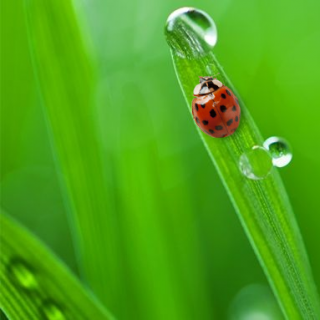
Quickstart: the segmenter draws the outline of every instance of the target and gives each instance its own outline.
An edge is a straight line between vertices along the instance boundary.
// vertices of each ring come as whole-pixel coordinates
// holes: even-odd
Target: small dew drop
[[[239,167],[242,173],[248,178],[254,180],[260,180],[265,178],[269,175],[271,171],[273,166],[271,157],[269,153],[265,148],[259,146],[256,146],[242,154],[239,161]]]
[[[288,165],[291,162],[292,158],[292,154],[291,149],[289,144],[285,139],[277,137],[270,137],[263,144],[264,148],[268,150],[272,158],[273,165],[277,167],[284,167]]]
[[[8,271],[11,277],[12,279],[13,277],[14,282],[24,289],[29,290],[35,290],[38,286],[38,282],[35,275],[33,270],[32,269],[25,261],[20,258],[12,258],[8,266]]]
[[[217,41],[217,29],[215,23],[209,15],[203,11],[189,7],[183,7],[172,12],[167,19],[166,28],[166,35],[168,43],[176,54],[182,57],[191,57],[196,58],[204,55],[214,47]]]
[[[66,318],[63,312],[61,307],[57,305],[54,301],[50,300],[46,300],[42,305],[41,311],[45,317],[46,320],[66,320]]]

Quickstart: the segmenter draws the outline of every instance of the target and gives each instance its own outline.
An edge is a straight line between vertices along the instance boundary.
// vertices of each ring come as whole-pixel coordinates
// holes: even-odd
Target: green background
[[[168,47],[163,34],[164,25],[168,15],[181,6],[193,6],[208,12],[217,23],[218,37],[215,53],[249,109],[265,138],[274,135],[285,137],[293,148],[293,160],[288,167],[281,169],[281,174],[297,218],[308,252],[316,283],[320,287],[320,262],[319,249],[320,211],[318,207],[320,173],[319,140],[320,136],[317,120],[320,116],[318,100],[320,42],[319,1],[307,0],[302,4],[297,1],[193,1],[186,2],[174,0],[146,1],[74,0],[76,13],[93,62],[97,68],[96,98],[103,107],[96,112],[107,140],[100,141],[108,157],[104,165],[112,176],[115,213],[104,213],[116,216],[120,228],[114,239],[121,248],[121,266],[115,275],[114,296],[102,300],[118,319],[227,319],[231,301],[241,289],[252,284],[266,284],[266,280],[240,225],[230,201],[198,135],[176,79]],[[61,173],[55,164],[56,156],[51,144],[30,56],[23,1],[1,2],[1,193],[1,206],[42,239],[79,275],[79,270],[65,200],[66,195],[59,184]]]

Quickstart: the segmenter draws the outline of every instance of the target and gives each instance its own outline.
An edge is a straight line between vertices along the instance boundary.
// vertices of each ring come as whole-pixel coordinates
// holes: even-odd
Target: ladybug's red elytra
[[[193,117],[200,129],[207,134],[213,137],[219,138],[226,137],[234,133],[239,125],[241,109],[240,111],[239,101],[230,89],[222,84],[220,81],[212,77],[200,77],[200,83],[194,88],[194,95],[195,97],[192,102],[192,111]]]

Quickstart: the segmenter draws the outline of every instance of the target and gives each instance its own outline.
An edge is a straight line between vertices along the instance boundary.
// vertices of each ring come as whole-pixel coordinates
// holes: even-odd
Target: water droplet
[[[66,320],[66,318],[63,312],[61,307],[57,305],[54,301],[50,300],[47,300],[43,302],[42,307],[42,312],[47,320]]]
[[[214,47],[217,41],[217,29],[215,23],[209,15],[203,11],[189,7],[183,7],[172,12],[168,18],[165,29],[167,41],[170,46],[179,56],[188,58],[189,57],[195,58],[204,56],[207,53]]]
[[[263,146],[269,151],[272,158],[273,165],[277,167],[283,167],[287,165],[291,162],[292,158],[292,154],[291,149],[289,144],[285,139],[277,137],[270,137],[264,142]]]
[[[244,175],[250,179],[257,180],[263,179],[267,177],[270,173],[272,169],[273,165],[272,163],[272,159],[269,153],[265,148],[258,146],[254,146],[253,148],[242,154],[240,158],[239,165],[241,171]]]
[[[228,320],[283,320],[284,318],[276,300],[271,290],[267,285],[257,284],[251,284],[241,289],[237,294],[231,303],[229,309]]]
[[[12,258],[8,266],[8,270],[12,279],[21,287],[28,290],[33,290],[37,288],[38,286],[38,282],[32,269],[25,261],[20,258]]]

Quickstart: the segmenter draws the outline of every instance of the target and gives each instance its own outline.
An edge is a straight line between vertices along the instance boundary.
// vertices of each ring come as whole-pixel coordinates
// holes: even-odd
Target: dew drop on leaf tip
[[[205,11],[190,7],[183,7],[172,12],[168,17],[165,30],[168,43],[173,51],[175,53],[182,57],[191,57],[196,58],[204,55],[213,49],[217,42],[217,29],[215,24],[211,17]]]

